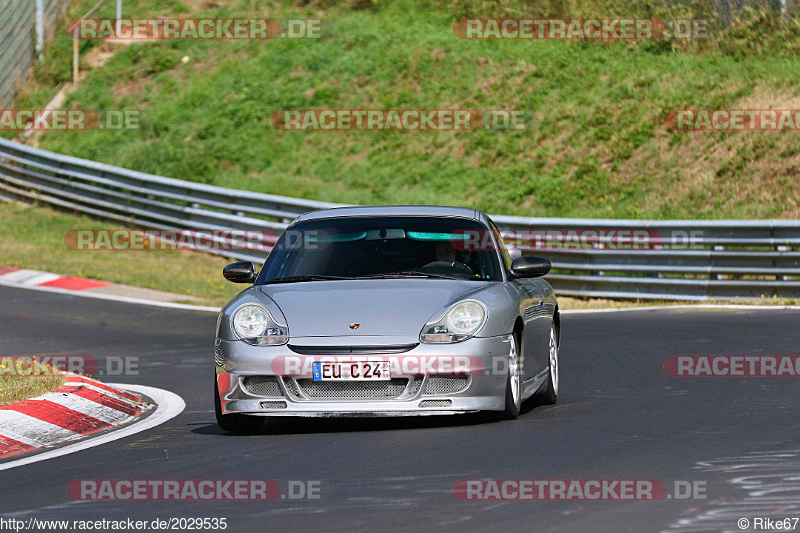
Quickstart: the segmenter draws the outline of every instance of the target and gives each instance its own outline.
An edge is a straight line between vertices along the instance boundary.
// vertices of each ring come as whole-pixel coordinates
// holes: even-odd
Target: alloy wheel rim
[[[559,379],[558,356],[558,347],[554,328],[551,328],[550,341],[549,347],[550,373],[551,382],[555,393],[558,394]]]
[[[515,405],[520,405],[520,383],[518,358],[516,342],[516,338],[512,335],[511,347],[509,357],[509,374],[512,397]]]

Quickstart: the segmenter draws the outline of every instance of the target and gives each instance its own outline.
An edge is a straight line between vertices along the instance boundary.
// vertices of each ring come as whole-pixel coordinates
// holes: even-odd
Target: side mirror
[[[551,269],[551,263],[546,259],[536,257],[524,256],[516,259],[512,262],[511,269],[512,278],[534,278],[546,275]]]
[[[223,275],[227,281],[235,283],[253,283],[256,279],[256,275],[255,268],[252,262],[244,261],[228,264],[223,270]]]

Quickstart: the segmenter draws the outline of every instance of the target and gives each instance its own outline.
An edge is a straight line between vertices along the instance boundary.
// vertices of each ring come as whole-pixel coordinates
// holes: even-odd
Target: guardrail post
[[[600,243],[594,243],[592,247],[596,249],[604,249],[604,245],[601,241]],[[597,276],[605,276],[605,272],[600,270],[596,271],[595,271]]]
[[[787,252],[789,251],[789,247],[785,245],[776,245],[774,249],[778,252]],[[783,275],[779,274],[777,275],[776,276],[776,280],[779,281],[786,281],[790,280],[788,275]],[[777,262],[776,260],[775,265],[777,268]]]
[[[724,276],[721,274],[717,274],[711,273],[710,278],[712,280],[723,280]],[[723,251],[725,250],[725,246],[721,245],[715,245],[711,248],[715,251]],[[709,267],[713,267],[714,266],[714,262],[713,257],[710,262]]]

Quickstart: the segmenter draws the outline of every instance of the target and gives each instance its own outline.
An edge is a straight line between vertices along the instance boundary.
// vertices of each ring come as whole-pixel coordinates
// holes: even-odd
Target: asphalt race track
[[[798,310],[665,310],[564,315],[561,354],[561,395],[556,406],[528,406],[518,421],[493,423],[480,416],[393,419],[270,419],[259,436],[224,435],[214,422],[211,388],[214,315],[0,287],[0,339],[2,355],[85,354],[101,360],[108,356],[139,356],[139,375],[103,379],[163,388],[181,396],[187,404],[183,414],[156,428],[84,451],[0,472],[0,513],[3,517],[82,520],[228,517],[228,531],[532,531],[541,532],[632,531],[738,531],[737,517],[800,517],[800,425],[797,378],[681,378],[668,376],[662,365],[670,355],[800,355]],[[66,493],[67,484],[74,479],[239,479],[320,480],[321,499],[256,502],[73,501]],[[457,480],[479,478],[510,479],[663,479],[669,492],[676,480],[705,482],[707,499],[643,501],[493,502],[459,501],[452,492]]]

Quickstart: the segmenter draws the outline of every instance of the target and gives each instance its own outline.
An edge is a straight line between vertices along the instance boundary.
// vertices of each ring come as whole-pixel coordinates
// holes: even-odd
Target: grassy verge
[[[599,298],[577,298],[558,296],[559,308],[563,310],[584,310],[615,309],[664,306],[682,306],[691,305],[695,306],[711,304],[718,305],[745,305],[757,307],[762,306],[797,306],[799,302],[793,299],[781,298],[764,298],[756,300],[710,301],[699,302],[695,301],[655,300],[615,300]]]
[[[28,362],[12,361],[3,358],[4,363],[0,363],[0,406],[6,405],[44,394],[62,385],[65,381],[64,376],[57,370],[37,366]]]
[[[145,110],[149,119],[140,131],[50,132],[40,139],[44,148],[157,174],[249,190],[350,203],[437,203],[475,206],[491,213],[522,215],[639,218],[787,218],[800,216],[800,137],[789,132],[673,132],[664,125],[667,110],[685,108],[788,109],[800,107],[798,27],[794,21],[775,26],[755,14],[722,38],[702,43],[519,41],[466,41],[453,36],[452,24],[459,15],[550,16],[633,13],[643,17],[655,2],[454,2],[411,2],[254,2],[243,0],[224,2],[131,0],[125,2],[126,16],[221,17],[268,16],[272,17],[315,16],[328,21],[323,39],[256,41],[162,41],[121,47],[104,67],[93,70],[65,105],[76,108]],[[268,119],[275,110],[303,108],[436,108],[525,109],[534,113],[535,127],[527,131],[433,132],[290,132],[275,130]],[[55,83],[63,82],[69,38],[62,34],[18,105],[32,108]],[[71,7],[73,16],[94,2],[80,0]],[[84,42],[84,51],[107,44]],[[110,5],[98,16],[113,17]]]
[[[189,303],[204,305],[223,305],[243,287],[225,281],[221,274],[223,267],[231,261],[221,257],[192,251],[152,251],[148,250],[126,251],[86,251],[72,250],[65,245],[64,237],[70,229],[109,229],[119,227],[111,223],[97,221],[90,218],[59,212],[43,206],[29,208],[0,201],[0,265],[37,270],[171,292],[194,298]],[[177,296],[176,301],[188,301]]]

